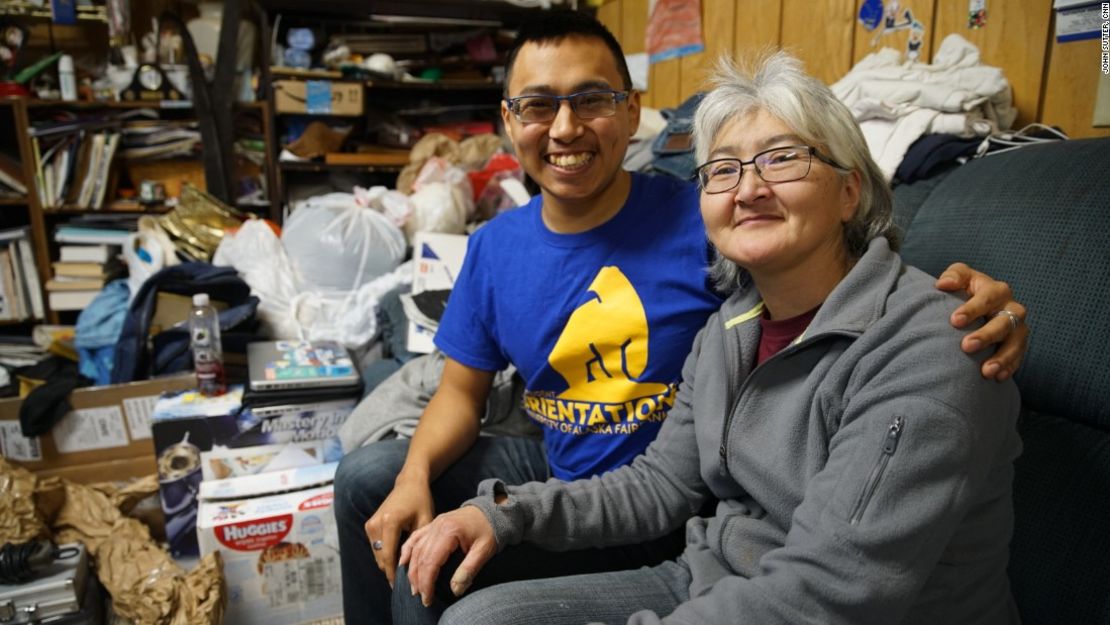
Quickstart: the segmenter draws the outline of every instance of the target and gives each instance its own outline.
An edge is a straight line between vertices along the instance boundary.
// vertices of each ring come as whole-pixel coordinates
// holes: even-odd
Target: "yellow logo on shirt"
[[[549,365],[566,380],[568,388],[559,394],[531,391],[525,395],[524,405],[531,417],[546,426],[572,433],[594,432],[624,434],[636,430],[641,421],[661,421],[674,401],[675,385],[640,380],[648,365],[649,326],[641,299],[632,284],[617,267],[609,266],[601,269],[589,287],[592,297],[573,312],[548,358]]]

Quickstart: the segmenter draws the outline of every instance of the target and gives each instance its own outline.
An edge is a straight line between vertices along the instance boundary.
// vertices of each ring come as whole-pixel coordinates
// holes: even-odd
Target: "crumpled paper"
[[[211,258],[227,230],[238,228],[246,217],[242,212],[221,202],[214,197],[190,184],[185,184],[182,189],[178,204],[173,210],[158,217],[145,216],[140,219],[140,229],[161,228],[176,247],[195,259],[206,262]]]
[[[47,537],[49,533],[45,520],[37,508],[33,497],[36,480],[33,475],[25,471],[9,471],[10,466],[0,457],[0,462],[6,470],[0,471],[0,532],[0,543],[5,542],[22,543]]]
[[[152,539],[148,527],[126,515],[139,500],[158,492],[157,478],[151,475],[122,489],[110,484],[81,485],[56,478],[40,479],[26,470],[9,464],[0,457],[0,542],[22,542],[38,538],[52,537],[55,543],[82,542],[93,557],[98,578],[112,596],[114,612],[138,625],[217,625],[221,623],[227,599],[220,555],[216,552],[202,558],[195,569],[187,573]]]

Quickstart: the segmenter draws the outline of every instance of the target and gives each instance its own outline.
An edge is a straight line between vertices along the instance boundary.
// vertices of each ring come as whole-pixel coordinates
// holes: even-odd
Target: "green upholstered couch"
[[[1016,522],[1009,570],[1014,594],[1025,625],[1055,624],[1070,625],[1110,624],[1110,139],[1093,139],[1031,146],[975,160],[940,177],[896,188],[896,215],[906,234],[902,252],[907,261],[935,275],[956,259],[1010,283],[1018,300],[1028,306],[1031,333],[1028,353],[1015,378],[1022,393],[1023,411],[1019,424],[1025,450],[1016,463],[1014,501]]]

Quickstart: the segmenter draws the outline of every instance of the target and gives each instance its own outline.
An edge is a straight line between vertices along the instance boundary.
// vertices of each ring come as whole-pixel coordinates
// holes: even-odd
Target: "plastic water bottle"
[[[62,100],[67,101],[77,101],[77,90],[74,63],[73,58],[69,55],[64,55],[59,58],[58,65],[59,83]]]
[[[197,293],[193,297],[189,321],[191,343],[199,393],[208,396],[221,395],[226,392],[226,381],[223,363],[218,314],[214,307],[210,305],[209,296],[205,293]]]

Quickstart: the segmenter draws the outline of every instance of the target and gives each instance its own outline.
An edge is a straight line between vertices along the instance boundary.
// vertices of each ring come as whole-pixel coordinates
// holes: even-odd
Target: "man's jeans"
[[[391,490],[408,450],[408,440],[391,440],[375,443],[351,452],[342,460],[335,478],[335,511],[339,534],[345,616],[347,624],[436,623],[442,613],[455,600],[447,585],[461,558],[458,554],[449,561],[441,573],[435,600],[431,608],[423,608],[419,597],[412,596],[402,570],[398,570],[397,592],[392,592],[383,573],[378,569],[363,526]],[[554,553],[527,544],[506,548],[488,562],[476,578],[468,594],[492,585],[512,581],[637,568],[677,557],[685,544],[682,530],[646,545]],[[548,479],[549,473],[542,442],[534,439],[503,437],[480,437],[473,447],[431,485],[437,513],[453,510],[476,494],[478,484],[485,479],[497,476],[509,485]]]

